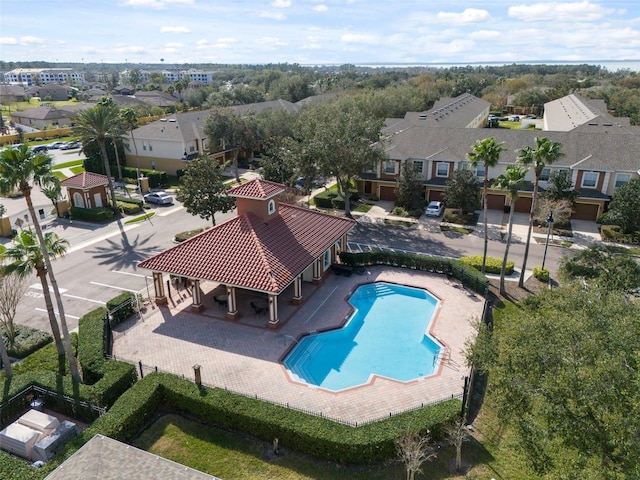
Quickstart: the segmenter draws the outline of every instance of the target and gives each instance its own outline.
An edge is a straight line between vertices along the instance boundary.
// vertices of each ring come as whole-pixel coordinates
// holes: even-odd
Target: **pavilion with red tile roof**
[[[226,287],[227,318],[234,319],[239,316],[236,300],[236,289],[244,289],[266,294],[270,327],[278,324],[278,296],[288,288],[293,288],[293,302],[302,303],[302,281],[319,283],[329,271],[332,263],[336,261],[339,249],[345,249],[347,234],[355,224],[355,220],[326,214],[309,209],[279,202],[279,195],[285,191],[284,186],[277,183],[256,179],[230,189],[227,194],[236,198],[237,206],[237,216],[140,263],[139,266],[153,271],[156,304],[167,303],[162,276],[168,274],[190,279],[192,288],[193,308],[202,309],[201,281],[218,282]]]
[[[68,196],[72,206],[79,208],[97,208],[109,204],[107,190],[108,176],[86,171],[68,178],[61,182],[61,186],[66,187],[68,192]]]

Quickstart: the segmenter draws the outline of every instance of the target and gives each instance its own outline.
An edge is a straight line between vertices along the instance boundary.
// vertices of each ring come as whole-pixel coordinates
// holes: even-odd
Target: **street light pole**
[[[554,220],[552,216],[552,212],[551,211],[546,219],[546,220],[548,227],[544,253],[543,258],[542,266],[542,270],[544,270],[548,246],[549,244],[549,239],[552,229],[552,227]]]

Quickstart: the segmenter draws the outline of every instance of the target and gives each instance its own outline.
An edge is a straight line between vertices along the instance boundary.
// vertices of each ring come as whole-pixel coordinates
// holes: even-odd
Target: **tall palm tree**
[[[100,150],[104,165],[111,197],[112,207],[116,216],[119,215],[115,198],[116,198],[106,146],[107,140],[114,141],[124,133],[124,127],[121,120],[119,108],[112,99],[104,98],[93,107],[80,111],[76,118],[76,124],[75,131],[81,138],[83,145],[87,145],[92,143],[96,143]]]
[[[31,197],[32,183],[41,186],[46,186],[56,181],[51,168],[52,158],[46,153],[35,153],[25,144],[17,148],[11,148],[2,152],[0,156],[0,193],[7,193],[16,189],[23,194],[32,220],[45,269],[52,287],[58,309],[58,313],[63,337],[62,352],[60,346],[60,335],[57,322],[52,307],[50,313],[50,321],[54,337],[58,333],[57,345],[59,354],[66,354],[72,376],[75,381],[81,382],[76,360],[72,348],[62,301],[56,279],[51,264],[49,252]],[[49,289],[43,287],[43,293],[46,301],[51,302]]]
[[[552,141],[545,137],[535,137],[536,148],[526,146],[517,151],[517,162],[525,166],[533,166],[535,177],[532,199],[529,216],[529,222],[522,267],[519,279],[519,287],[523,288],[526,268],[528,257],[533,226],[534,216],[537,200],[540,177],[543,170],[546,166],[554,164],[560,158],[564,155],[559,142]]]
[[[11,362],[8,353],[4,339],[4,335],[0,334],[0,358],[2,361],[2,366],[4,369],[6,378],[11,378],[13,374]],[[0,284],[5,281],[7,277],[0,268]],[[0,245],[0,251],[2,248]]]
[[[137,115],[136,111],[129,107],[121,110],[120,112],[120,116],[125,127],[127,131],[129,131],[131,138],[131,142],[134,148],[136,159],[136,165],[137,173],[136,171],[138,189],[140,194],[140,182],[139,161],[137,145],[136,145],[133,132],[137,126]]]
[[[484,222],[484,246],[482,268],[482,273],[485,274],[487,253],[488,247],[488,228],[487,215],[488,211],[487,200],[487,195],[489,182],[488,180],[489,168],[496,166],[500,158],[501,153],[505,150],[503,143],[497,143],[495,137],[491,137],[479,140],[472,146],[472,151],[467,154],[467,159],[470,160],[472,167],[477,168],[481,163],[484,167],[483,198]]]
[[[528,169],[515,165],[509,165],[504,173],[497,177],[493,185],[494,188],[506,190],[509,198],[510,210],[509,215],[507,241],[501,269],[500,282],[500,292],[503,297],[506,293],[505,288],[505,277],[509,251],[512,237],[513,215],[515,208],[515,203],[518,197],[518,192],[524,182],[524,179]]]

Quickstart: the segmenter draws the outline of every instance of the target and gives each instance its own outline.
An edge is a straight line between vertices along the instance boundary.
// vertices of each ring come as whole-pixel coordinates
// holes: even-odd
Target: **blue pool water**
[[[331,390],[340,390],[367,383],[372,374],[403,381],[407,381],[433,374],[440,347],[428,334],[428,328],[438,301],[425,290],[386,283],[377,282],[359,287],[349,299],[355,310],[352,316],[341,329],[304,336],[282,362],[294,379]]]

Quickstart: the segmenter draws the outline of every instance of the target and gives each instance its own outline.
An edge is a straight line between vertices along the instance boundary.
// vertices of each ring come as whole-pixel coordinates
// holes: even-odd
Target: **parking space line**
[[[63,294],[63,296],[67,297],[81,300],[91,302],[97,303],[105,306],[106,302],[92,299],[87,298],[73,295],[67,294]]]
[[[115,270],[111,270],[111,272],[121,274],[127,275],[144,278],[152,279],[154,277],[150,276],[141,274],[139,274],[123,271]]]
[[[65,317],[77,320],[81,317],[74,316],[69,314],[65,314]],[[42,312],[47,313],[47,310],[45,309],[39,308],[35,308],[34,310]],[[58,316],[58,312],[56,311],[55,313],[57,317]]]
[[[129,289],[116,286],[112,285],[95,282],[92,281],[91,284],[104,287],[111,288],[123,291],[125,291],[133,293],[137,293],[139,291],[135,290]]]
[[[162,217],[167,216],[183,209],[185,207],[181,206],[179,206],[169,210],[161,212],[163,213],[156,214],[160,217]]]

